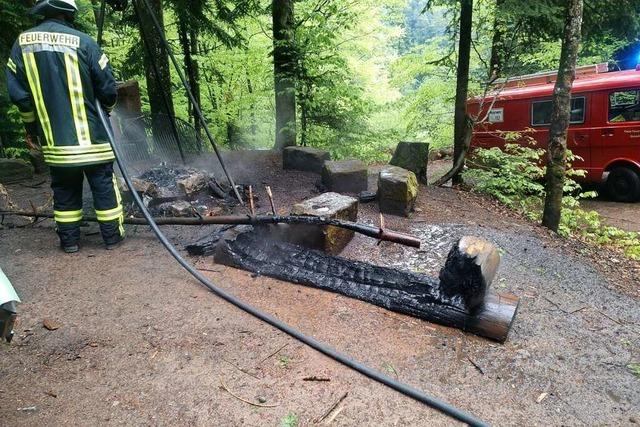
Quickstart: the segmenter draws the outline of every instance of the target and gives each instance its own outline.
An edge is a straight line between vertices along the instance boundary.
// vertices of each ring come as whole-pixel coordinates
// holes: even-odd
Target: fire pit
[[[214,176],[207,172],[190,168],[173,168],[164,166],[147,170],[134,178],[133,183],[136,191],[143,196],[144,201],[154,216],[186,217],[199,216],[203,217],[220,215],[230,212],[237,204],[231,188],[217,181]]]

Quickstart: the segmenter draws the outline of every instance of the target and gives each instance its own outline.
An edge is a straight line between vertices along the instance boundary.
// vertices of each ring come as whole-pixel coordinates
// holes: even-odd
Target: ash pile
[[[188,168],[175,168],[164,166],[147,170],[132,179],[135,190],[141,195],[145,204],[154,216],[183,217],[202,217],[222,215],[231,212],[238,203],[234,196],[232,187],[221,183],[211,174],[205,171]],[[140,217],[139,213],[134,210],[133,214]]]

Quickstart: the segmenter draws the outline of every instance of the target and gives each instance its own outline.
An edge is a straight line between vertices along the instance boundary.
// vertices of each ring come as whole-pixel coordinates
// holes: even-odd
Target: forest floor
[[[118,251],[104,251],[99,236],[89,232],[78,255],[62,255],[50,220],[23,228],[11,227],[27,221],[8,217],[0,231],[0,264],[22,297],[19,323],[13,344],[0,346],[0,417],[6,425],[276,425],[298,419],[300,425],[314,425],[339,401],[337,408],[321,422],[336,425],[452,425],[449,419],[338,364],[213,296],[182,270],[145,227],[129,227],[127,242]],[[190,258],[217,285],[356,359],[468,411],[495,425],[626,425],[640,422],[640,379],[626,366],[640,361],[640,265],[610,250],[558,238],[484,197],[454,189],[421,187],[417,209],[410,219],[387,217],[387,227],[421,236],[425,246],[419,251],[356,236],[342,256],[436,275],[455,239],[467,234],[483,236],[499,246],[504,257],[493,288],[520,296],[520,309],[508,341],[502,345],[334,294],[265,278],[216,264],[209,258]],[[273,186],[278,207],[285,213],[293,203],[318,194],[316,175],[281,170],[278,157],[270,154],[246,153],[230,158],[236,182]],[[47,184],[34,188],[16,184],[8,187],[13,200],[23,207],[47,201]],[[179,246],[207,233],[207,228],[165,228]],[[361,205],[360,220],[377,223],[376,204]],[[267,211],[266,196],[260,191],[259,210]],[[50,331],[42,327],[44,319],[60,328]],[[271,407],[257,407],[242,400],[258,401]]]

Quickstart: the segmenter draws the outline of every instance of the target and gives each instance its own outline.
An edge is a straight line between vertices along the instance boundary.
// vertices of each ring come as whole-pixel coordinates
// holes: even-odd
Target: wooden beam
[[[451,293],[452,289],[444,290],[449,285],[429,276],[330,256],[322,252],[311,250],[286,242],[274,240],[275,236],[263,235],[255,230],[230,230],[218,241],[214,255],[216,262],[282,280],[338,293],[394,311],[410,315],[446,326],[455,327],[502,343],[506,340],[517,311],[519,300],[514,296],[485,293],[478,302],[475,298],[467,299],[464,293]],[[477,277],[460,275],[464,280],[471,278],[475,281]],[[469,262],[476,263],[476,258],[469,258],[463,265]],[[475,264],[481,273],[481,265]]]

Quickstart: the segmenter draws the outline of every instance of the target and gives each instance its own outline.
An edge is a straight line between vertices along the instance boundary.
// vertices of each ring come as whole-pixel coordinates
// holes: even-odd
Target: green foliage
[[[298,415],[292,412],[290,412],[283,418],[282,419],[280,425],[282,427],[297,427],[299,424],[299,419]]]
[[[278,362],[281,368],[286,369],[289,367],[291,360],[290,356],[286,355],[280,355],[278,358]]]
[[[640,363],[631,363],[627,365],[627,369],[634,375],[639,378],[640,378]]]
[[[489,149],[480,149],[475,151],[473,159],[469,160],[469,164],[472,168],[465,172],[465,177],[474,183],[477,190],[491,195],[507,206],[528,213],[531,205],[543,197],[545,189],[542,180],[544,176],[544,170],[535,163],[543,156],[544,150],[513,143],[505,144],[504,151],[496,147]]]
[[[29,161],[30,157],[29,156],[29,150],[25,148],[13,147],[9,147],[5,149],[5,154],[7,158],[11,158],[20,159],[27,161]]]
[[[507,133],[502,136],[507,142],[502,150],[498,148],[476,149],[468,164],[471,168],[464,172],[465,179],[472,183],[475,190],[492,196],[507,206],[521,213],[531,220],[537,221],[541,219],[545,193],[544,183],[545,169],[542,165],[545,151],[529,145],[530,137],[525,133]],[[580,200],[597,196],[595,192],[582,192],[580,186],[573,178],[584,175],[584,171],[577,171],[569,167],[564,189],[563,206],[559,233],[565,237],[577,237],[585,241],[619,248],[631,259],[640,259],[640,237],[637,233],[624,231],[617,228],[604,225],[601,217],[597,212],[583,210],[580,206]],[[570,163],[576,159],[571,153],[568,158]]]
[[[297,68],[297,86],[299,143],[328,149],[336,158],[357,157],[369,162],[387,161],[399,139],[427,141],[435,149],[453,145],[453,106],[455,89],[457,24],[459,5],[458,0],[297,0],[296,4],[295,53]],[[164,0],[165,32],[186,72],[185,47],[191,52],[201,96],[202,109],[216,139],[229,148],[270,148],[273,144],[275,128],[270,0]],[[557,68],[563,22],[564,1],[479,0],[474,2],[473,45],[471,69],[470,96],[481,95],[484,91],[496,29],[507,35],[497,46],[508,63],[507,76]],[[640,27],[640,6],[636,0],[622,0],[613,8],[604,0],[589,0],[585,12],[585,37],[579,64],[603,62],[634,40]],[[119,80],[139,80],[143,95],[143,112],[149,112],[142,47],[132,7],[123,14],[108,13],[103,44]],[[18,33],[33,23],[21,2],[5,1],[0,11],[0,61],[3,66],[10,47]],[[4,79],[0,79],[0,135],[5,145],[20,147],[21,123],[15,110],[8,110]],[[176,73],[171,71],[171,92],[177,117],[193,123],[193,115]],[[99,1],[79,0],[80,11],[76,26],[96,37],[95,14]]]
[[[22,123],[19,115],[16,109],[11,104],[8,96],[4,74],[4,68],[9,56],[12,47],[19,34],[33,23],[32,19],[27,15],[27,9],[21,2],[13,1],[4,1],[0,10],[0,67],[2,70],[0,73],[0,143],[5,147],[19,147],[21,143],[20,137],[23,131]],[[2,155],[2,151],[0,147],[0,155]]]

